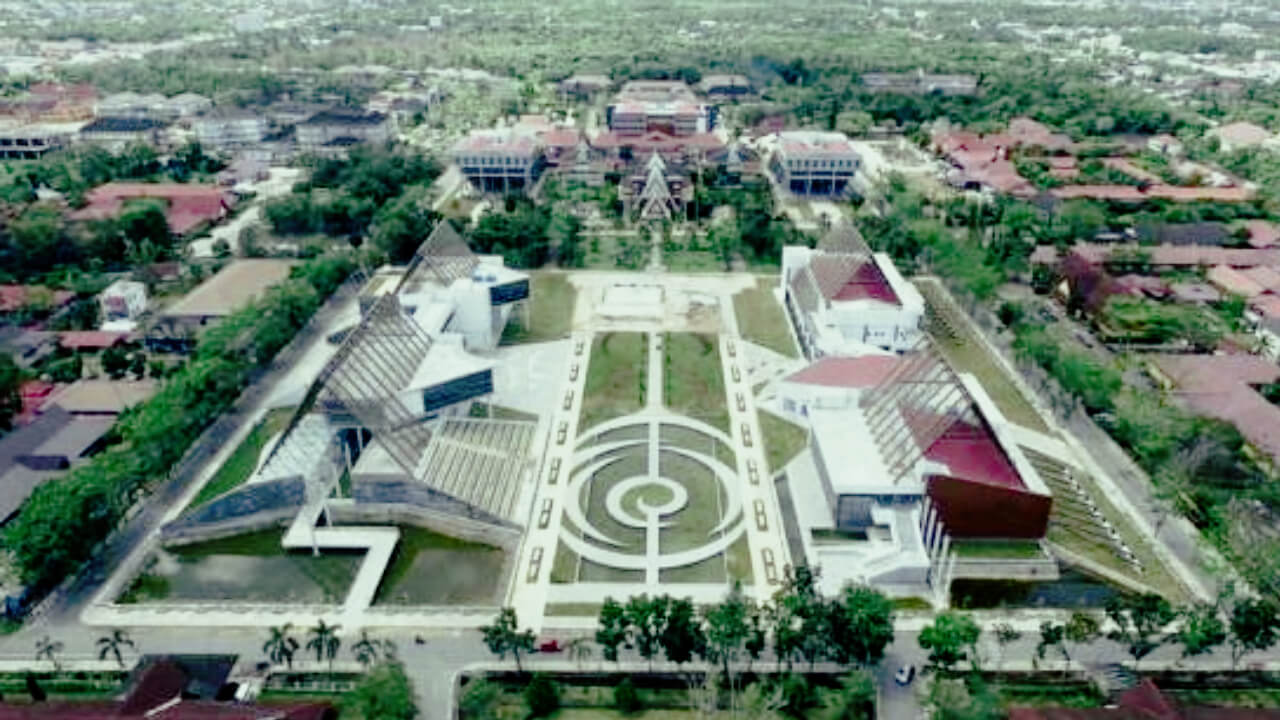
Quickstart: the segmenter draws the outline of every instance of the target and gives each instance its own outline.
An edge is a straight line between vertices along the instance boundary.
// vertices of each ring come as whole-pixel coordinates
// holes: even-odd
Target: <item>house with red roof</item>
[[[1144,679],[1134,687],[1120,694],[1113,703],[1098,708],[1052,707],[1011,707],[1008,716],[1009,720],[1280,720],[1280,709],[1191,705],[1183,705],[1162,691],[1149,679]]]
[[[69,215],[72,220],[99,220],[113,218],[120,214],[129,201],[151,199],[162,201],[165,207],[165,215],[171,232],[178,236],[186,235],[226,217],[233,205],[233,196],[225,190],[216,186],[206,185],[165,183],[135,183],[111,182],[90,190],[86,198],[87,204]]]

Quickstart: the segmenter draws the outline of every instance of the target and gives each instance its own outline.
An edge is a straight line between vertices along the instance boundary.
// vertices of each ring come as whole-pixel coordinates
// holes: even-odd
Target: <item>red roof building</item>
[[[178,235],[184,235],[208,223],[215,223],[227,215],[233,204],[231,195],[217,186],[164,183],[119,183],[113,182],[97,187],[90,191],[87,197],[88,205],[70,214],[72,220],[99,220],[117,217],[129,200],[150,199],[162,200],[166,205],[165,214],[171,232]]]
[[[53,308],[61,307],[72,301],[76,293],[62,290],[50,291],[42,286],[22,285],[0,285],[0,313],[7,312],[13,312],[24,308],[35,299],[39,299],[39,294],[43,292],[51,292],[47,298],[51,300]]]
[[[1098,708],[1033,707],[1014,707],[1009,710],[1009,720],[1280,720],[1280,709],[1244,708],[1205,706],[1186,706],[1178,704],[1169,696],[1164,693],[1149,679],[1144,679],[1137,685],[1121,694],[1114,704]]]
[[[1153,355],[1149,359],[1161,380],[1172,386],[1175,394],[1196,412],[1229,422],[1237,428],[1250,444],[1280,461],[1280,408],[1269,401],[1254,388],[1280,381],[1280,367],[1270,360],[1254,355]]]
[[[59,341],[61,346],[66,349],[76,351],[100,351],[124,343],[128,337],[128,333],[96,331],[65,331],[59,333]]]
[[[1257,248],[1269,248],[1280,244],[1280,229],[1273,223],[1262,220],[1249,220],[1242,225],[1248,233],[1248,241],[1251,246]]]

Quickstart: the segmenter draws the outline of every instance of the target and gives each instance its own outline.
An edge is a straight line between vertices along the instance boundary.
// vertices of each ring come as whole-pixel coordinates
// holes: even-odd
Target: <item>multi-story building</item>
[[[473,185],[482,192],[521,193],[534,185],[547,167],[545,146],[536,133],[509,128],[500,130],[475,131],[455,145],[451,153],[454,162]]]
[[[810,131],[786,131],[777,134],[769,144],[771,148],[767,165],[773,178],[780,187],[796,195],[841,196],[847,192],[861,165],[860,157],[849,139],[843,133]]]
[[[69,145],[76,134],[85,124],[84,122],[27,124],[21,123],[7,123],[0,121],[0,159],[37,159],[49,151]]]
[[[381,113],[333,109],[318,112],[296,125],[296,139],[301,148],[311,151],[315,151],[327,147],[342,147],[363,142],[384,142],[391,138],[391,127],[387,116]]]
[[[709,97],[737,98],[751,94],[753,90],[752,84],[746,76],[742,75],[715,74],[704,76],[699,84],[699,89]]]
[[[125,117],[100,117],[79,130],[80,141],[96,145],[116,152],[131,144],[140,142],[155,145],[165,144],[167,123],[149,118]]]
[[[250,145],[260,142],[267,134],[268,130],[267,119],[263,116],[248,110],[233,108],[219,108],[196,119],[193,124],[193,128],[199,141],[203,146],[211,148],[222,148]]]
[[[709,132],[716,126],[716,106],[701,102],[687,85],[679,81],[645,81],[626,82],[606,112],[610,130],[620,135],[642,135],[652,130],[675,136],[684,136]]]

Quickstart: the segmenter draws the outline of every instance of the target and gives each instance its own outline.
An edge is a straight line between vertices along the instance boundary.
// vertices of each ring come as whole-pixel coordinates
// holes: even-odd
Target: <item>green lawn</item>
[[[1019,389],[997,358],[992,357],[969,317],[951,299],[944,287],[934,281],[917,281],[916,285],[926,300],[928,307],[926,327],[935,345],[955,370],[973,374],[1007,419],[1027,428],[1044,433],[1051,432],[1038,413]]]
[[[714,336],[690,333],[669,333],[663,340],[664,363],[665,404],[674,412],[700,420],[728,433],[730,428],[722,365],[717,342]]]
[[[734,308],[740,334],[743,338],[792,358],[799,356],[790,331],[784,308],[775,298],[772,291],[778,281],[777,276],[757,278],[756,287],[734,294]]]
[[[578,433],[608,420],[637,412],[645,405],[646,358],[648,350],[647,334],[632,332],[599,334],[593,341],[587,372]]]
[[[1036,541],[998,540],[983,540],[963,539],[954,541],[952,546],[960,559],[1012,559],[1023,560],[1039,558],[1045,555]]]
[[[460,540],[417,527],[401,527],[401,537],[375,597],[375,604],[404,605],[481,605],[493,603],[501,581],[506,554],[501,548]]]
[[[529,326],[525,327],[522,321],[523,311],[518,310],[512,313],[503,333],[502,344],[511,344],[549,341],[566,337],[571,330],[573,313],[578,291],[570,284],[567,274],[551,272],[532,272],[530,276],[530,297],[528,301]]]
[[[263,449],[268,441],[286,428],[297,407],[274,408],[256,425],[214,475],[203,487],[188,507],[188,510],[198,507],[238,487],[249,479],[256,468]]]
[[[676,251],[663,253],[663,263],[670,272],[693,273],[705,272],[720,273],[725,272],[725,266],[717,252],[680,250]]]
[[[1262,687],[1258,688],[1173,690],[1168,692],[1182,705],[1207,705],[1246,708],[1258,708],[1275,709],[1280,708],[1280,688],[1272,687]]]
[[[777,472],[807,446],[808,434],[804,428],[763,410],[757,410],[762,437],[757,439],[764,444],[770,472]]]

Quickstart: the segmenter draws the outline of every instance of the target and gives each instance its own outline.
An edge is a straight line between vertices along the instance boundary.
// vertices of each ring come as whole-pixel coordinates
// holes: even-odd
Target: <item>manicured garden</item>
[[[646,394],[646,363],[648,351],[648,337],[645,333],[615,332],[596,336],[591,347],[579,426],[579,432],[611,419],[635,413],[645,406]]]
[[[295,407],[273,408],[259,421],[208,482],[204,485],[188,507],[188,511],[198,507],[238,487],[249,479],[256,469],[263,450],[270,440],[285,429],[296,410]]]
[[[729,419],[722,362],[716,340],[713,336],[690,333],[669,333],[663,338],[665,403],[672,411],[707,423],[725,432],[729,433]]]
[[[805,429],[766,411],[757,410],[761,436],[760,440],[764,445],[770,472],[778,472],[807,446],[808,434]]]
[[[744,290],[734,295],[734,308],[740,334],[745,339],[791,358],[799,357],[783,307],[774,296],[773,291],[777,284],[777,276],[757,278],[755,287]]]
[[[530,272],[530,290],[528,326],[524,325],[522,311],[513,311],[503,333],[502,344],[540,342],[561,339],[568,335],[572,327],[572,319],[577,296],[577,292],[564,272]]]

